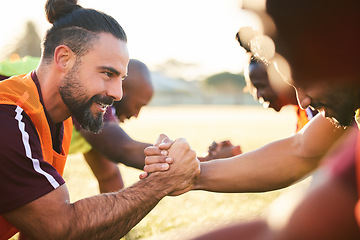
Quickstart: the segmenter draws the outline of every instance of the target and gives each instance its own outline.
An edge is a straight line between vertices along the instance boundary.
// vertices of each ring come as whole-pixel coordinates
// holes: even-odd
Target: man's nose
[[[298,102],[299,106],[303,109],[306,109],[311,103],[311,98],[301,89],[296,89]]]
[[[133,113],[133,117],[137,118],[139,114],[139,111],[137,111],[134,115]]]
[[[135,109],[137,110],[134,109],[131,113],[131,117],[130,115],[129,119],[133,117],[136,118],[138,117],[140,110],[141,109]]]
[[[263,98],[263,94],[262,90],[257,89],[256,92],[256,96],[258,101],[259,100]]]
[[[113,98],[115,102],[116,101],[120,101],[122,99],[123,93],[122,83],[122,79],[120,77],[113,80],[114,81],[109,81],[107,85],[107,95]]]

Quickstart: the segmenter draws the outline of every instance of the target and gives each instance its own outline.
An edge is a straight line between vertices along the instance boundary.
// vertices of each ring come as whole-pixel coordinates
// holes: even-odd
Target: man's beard
[[[64,77],[63,81],[63,85],[60,86],[59,91],[63,101],[70,111],[72,116],[76,119],[84,130],[96,133],[102,129],[103,125],[103,113],[98,113],[94,115],[91,111],[91,107],[93,103],[99,103],[107,105],[111,105],[113,103],[113,99],[110,97],[98,95],[95,95],[88,100],[85,92],[86,92],[85,88],[79,82],[75,76],[77,76],[77,66],[75,65],[71,71]]]
[[[347,105],[342,105],[342,107],[338,107],[336,113],[338,114],[333,114],[335,115],[331,117],[327,117],[336,127],[341,128],[346,128],[353,125],[355,122],[355,110],[352,109],[354,108],[351,108],[350,104],[345,104]]]
[[[103,125],[103,113],[98,113],[94,115],[91,111],[91,107],[93,103],[102,103],[107,105],[111,105],[112,104],[112,100],[108,100],[108,97],[103,97],[99,95],[94,95],[91,99],[87,101],[88,102],[74,99],[70,99],[64,100],[65,104],[67,101],[69,103],[68,107],[72,115],[78,122],[84,130],[92,132],[97,133],[102,129]]]
[[[331,118],[327,118],[338,128],[343,128],[345,129],[350,126],[354,124],[355,119],[354,117],[350,118],[346,118],[332,117]]]
[[[341,128],[345,128],[351,126],[355,123],[355,112],[357,108],[356,107],[353,103],[357,101],[355,100],[357,99],[349,97],[350,93],[345,97],[343,97],[343,104],[336,106],[336,113],[331,119],[332,122],[337,126]]]

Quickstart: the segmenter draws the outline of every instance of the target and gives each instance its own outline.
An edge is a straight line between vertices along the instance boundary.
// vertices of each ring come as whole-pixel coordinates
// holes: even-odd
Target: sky
[[[259,23],[256,17],[249,12],[241,9],[242,0],[100,0],[80,0],[79,4],[87,8],[94,8],[102,11],[114,17],[124,29],[127,35],[130,57],[138,59],[146,63],[151,70],[159,69],[170,59],[185,63],[187,67],[181,69],[177,74],[184,79],[193,80],[203,76],[225,71],[236,73],[241,72],[245,60],[243,51],[235,39],[235,34],[240,27],[247,26],[259,27]],[[47,29],[51,26],[46,20],[44,10],[45,0],[13,0],[6,2],[6,6],[1,6],[2,10],[0,17],[2,28],[0,43],[0,50],[10,46],[15,40],[21,38],[26,21],[31,20],[37,25],[38,33],[42,37]]]

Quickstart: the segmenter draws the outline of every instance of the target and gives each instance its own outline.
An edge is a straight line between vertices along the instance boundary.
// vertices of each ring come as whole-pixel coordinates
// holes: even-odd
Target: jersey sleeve
[[[48,163],[43,159],[40,141],[36,130],[28,115],[18,106],[6,105],[0,105],[0,131],[1,135],[0,140],[0,190],[1,194],[0,203],[0,214],[15,209],[39,198],[50,192],[65,183],[65,182],[58,172]]]
[[[119,123],[119,119],[117,118],[116,113],[115,107],[111,106],[109,107],[108,107],[104,115],[104,123],[113,122]]]

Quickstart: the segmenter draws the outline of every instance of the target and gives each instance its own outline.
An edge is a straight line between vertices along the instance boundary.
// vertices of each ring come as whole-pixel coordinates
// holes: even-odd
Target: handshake
[[[196,152],[192,150],[188,142],[184,138],[180,138],[173,141],[165,135],[161,134],[154,145],[146,148],[143,152],[146,154],[144,172],[140,174],[139,178],[144,179],[151,175],[156,175],[156,177],[163,179],[162,185],[163,184],[169,185],[170,191],[169,190],[170,195],[174,196],[182,194],[190,190],[194,189],[194,185],[200,176],[201,171],[200,162],[208,161],[217,158],[222,158],[234,156],[242,153],[240,146],[233,146],[230,141],[225,141],[218,143],[213,142],[209,149],[208,156],[201,158],[196,156]]]

